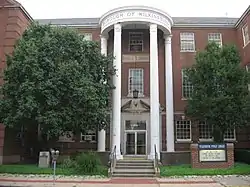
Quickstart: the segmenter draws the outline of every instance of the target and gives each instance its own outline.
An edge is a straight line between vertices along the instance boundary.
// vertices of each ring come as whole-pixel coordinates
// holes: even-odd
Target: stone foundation
[[[200,162],[199,157],[199,151],[198,144],[191,144],[190,151],[191,149],[191,164],[193,168],[228,168],[234,166],[234,145],[231,143],[229,143],[225,145],[227,145],[226,152],[226,161],[217,161],[211,162],[213,161],[204,162]]]
[[[185,151],[171,152],[167,152],[163,151],[165,152],[161,152],[160,156],[160,160],[163,166],[164,165],[169,165],[190,164],[191,158],[191,152],[189,151]]]

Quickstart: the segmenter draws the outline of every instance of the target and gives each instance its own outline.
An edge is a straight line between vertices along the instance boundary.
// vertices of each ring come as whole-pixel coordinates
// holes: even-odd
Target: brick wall
[[[199,155],[198,144],[191,144],[190,148],[191,150],[191,163],[193,168],[228,168],[233,166],[234,164],[234,145],[232,143],[228,143],[227,146],[227,162],[199,162]]]

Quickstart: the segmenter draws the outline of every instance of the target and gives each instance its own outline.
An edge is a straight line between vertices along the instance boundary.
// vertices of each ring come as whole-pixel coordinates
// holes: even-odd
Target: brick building
[[[154,146],[159,153],[182,153],[189,151],[190,143],[201,141],[212,141],[211,127],[201,122],[196,123],[186,117],[184,113],[184,108],[192,90],[192,86],[186,80],[183,70],[193,64],[196,51],[203,50],[209,41],[215,41],[220,45],[232,43],[236,44],[240,50],[242,61],[242,66],[247,66],[250,61],[250,33],[249,29],[250,21],[250,7],[244,12],[240,18],[192,17],[174,17],[159,9],[143,6],[129,6],[113,9],[106,13],[100,18],[81,18],[36,20],[43,24],[48,24],[73,27],[85,35],[85,39],[99,41],[101,45],[101,52],[106,55],[112,53],[115,57],[114,64],[118,70],[118,75],[113,79],[116,87],[112,94],[112,112],[110,129],[93,132],[72,136],[71,132],[65,132],[53,146],[57,146],[63,154],[68,155],[77,150],[80,151],[90,149],[100,152],[110,151],[116,145],[117,156],[121,159],[125,156],[146,156],[150,159],[154,157]],[[0,0],[0,48],[1,70],[6,66],[4,53],[11,53],[15,42],[22,34],[30,22],[34,21],[22,5],[13,0]],[[10,130],[6,130],[2,124],[0,131],[0,162],[15,162],[20,161],[20,147],[18,142],[12,138],[17,135]],[[234,142],[236,148],[250,148],[250,129],[237,129],[229,131],[225,134],[225,141]],[[134,98],[135,90],[138,90],[138,98]]]

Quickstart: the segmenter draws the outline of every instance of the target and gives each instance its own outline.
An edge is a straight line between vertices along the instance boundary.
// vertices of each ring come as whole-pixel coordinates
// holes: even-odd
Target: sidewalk
[[[66,177],[57,178],[54,184],[52,176],[44,177],[38,177],[34,175],[30,175],[25,177],[21,176],[0,176],[0,186],[9,186],[28,187],[26,186],[33,187],[31,186],[40,187],[48,187],[52,186],[65,187],[171,187],[169,186],[176,187],[206,187],[239,186],[250,187],[250,176],[236,176],[220,177],[216,176],[208,177],[194,177],[172,178],[115,178],[111,179],[107,178],[101,179],[90,179]]]

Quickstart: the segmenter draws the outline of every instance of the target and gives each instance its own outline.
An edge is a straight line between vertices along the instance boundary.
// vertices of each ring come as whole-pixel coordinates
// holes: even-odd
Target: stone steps
[[[155,176],[155,172],[153,162],[152,160],[140,159],[128,159],[128,158],[124,160],[118,160],[114,169],[112,177],[153,177]]]

